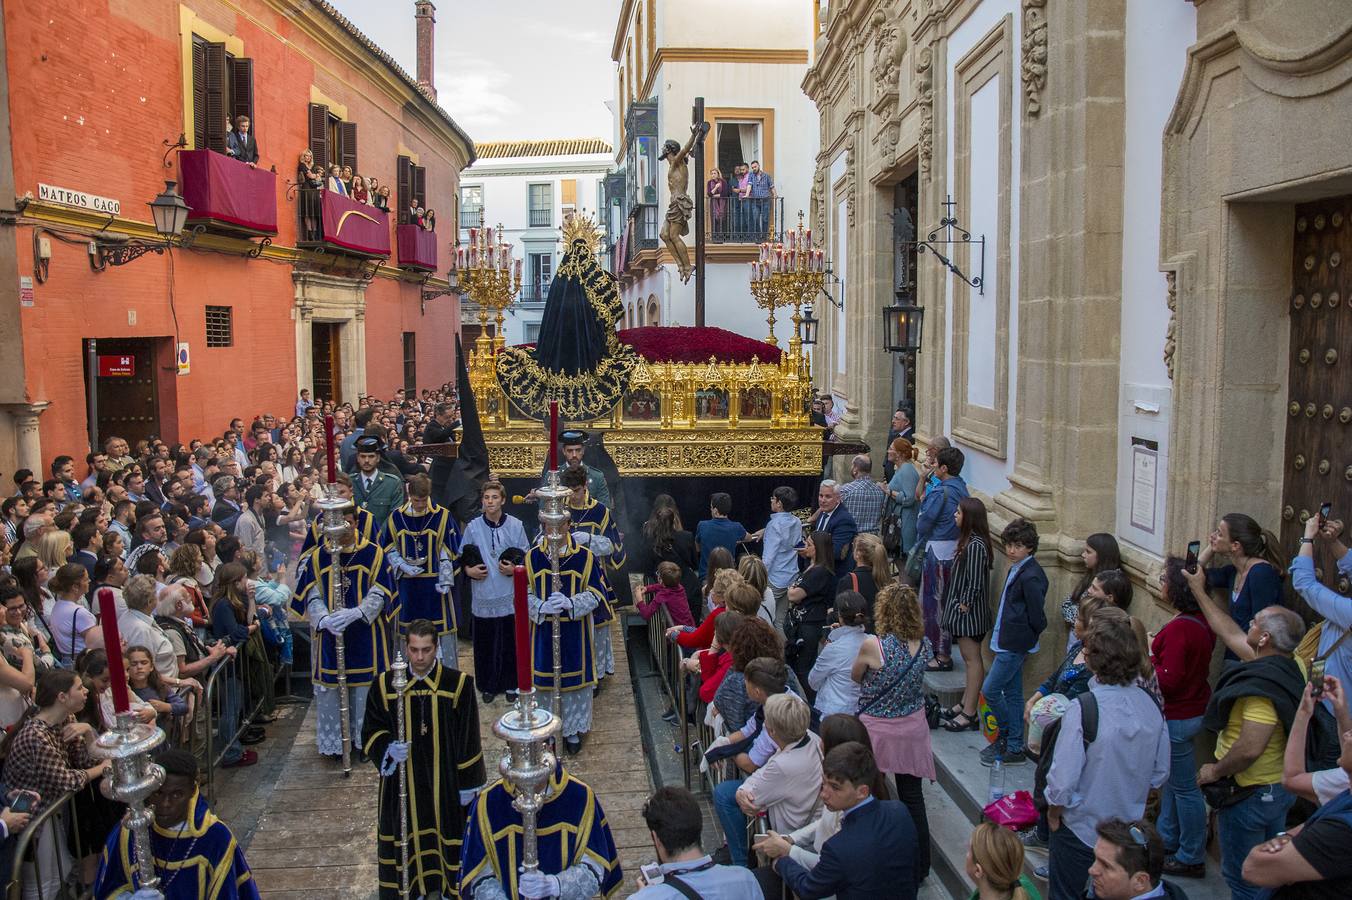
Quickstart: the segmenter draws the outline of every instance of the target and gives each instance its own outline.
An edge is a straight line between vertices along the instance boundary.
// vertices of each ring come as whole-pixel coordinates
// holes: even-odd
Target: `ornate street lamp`
[[[206,227],[201,224],[183,234],[190,208],[176,189],[176,181],[165,181],[165,190],[148,203],[156,232],[161,236],[161,241],[126,240],[118,241],[96,238],[93,246],[97,252],[91,252],[91,266],[98,272],[108,265],[117,266],[124,265],[150,252],[162,255],[166,249],[173,247],[188,247]]]
[[[814,314],[814,306],[809,304],[798,322],[798,336],[803,346],[811,346],[817,343],[819,321]]]
[[[165,181],[165,190],[149,203],[156,230],[165,240],[180,237],[191,209],[176,189],[176,181]]]
[[[882,308],[883,324],[883,349],[888,352],[908,354],[918,353],[921,349],[924,308],[914,304],[909,296],[903,294],[898,296],[896,304]]]

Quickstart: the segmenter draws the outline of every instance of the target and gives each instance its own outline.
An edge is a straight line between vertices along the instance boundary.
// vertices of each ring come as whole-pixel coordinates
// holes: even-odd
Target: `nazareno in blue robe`
[[[624,880],[618,852],[599,800],[590,787],[557,765],[549,786],[550,796],[537,816],[537,844],[541,873],[557,875],[568,868],[587,861],[601,876],[600,892],[602,897],[612,897]],[[494,878],[502,884],[508,897],[517,897],[517,879],[522,851],[522,817],[512,804],[515,792],[501,778],[477,796],[469,811],[461,853],[461,897],[473,897],[472,885],[484,878]]]
[[[182,828],[165,829],[154,823],[151,830],[151,852],[165,900],[258,900],[260,895],[242,851],[229,828],[211,812],[205,799],[195,792],[189,803],[190,817]],[[101,898],[129,895],[140,886],[132,832],[124,825],[119,825],[109,836],[102,854],[93,894]]]

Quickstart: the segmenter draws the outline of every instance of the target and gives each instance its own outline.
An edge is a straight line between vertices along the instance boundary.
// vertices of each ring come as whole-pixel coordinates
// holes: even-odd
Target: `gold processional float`
[[[651,327],[610,331],[621,351],[632,347],[633,357],[626,384],[606,413],[590,415],[597,398],[578,385],[555,383],[562,421],[600,435],[621,476],[819,476],[822,469],[822,430],[809,423],[808,408],[812,385],[808,357],[798,333],[802,310],[822,288],[824,276],[822,251],[812,246],[811,233],[801,222],[783,244],[761,244],[759,259],[751,264],[750,291],[757,305],[768,312],[769,337],[761,342],[717,328]],[[540,418],[539,397],[523,397],[514,389],[510,399],[503,383],[517,387],[513,374],[532,365],[521,357],[529,348],[506,347],[503,335],[504,315],[520,295],[521,273],[501,230],[479,226],[456,254],[461,290],[477,305],[480,332],[466,361],[493,472],[503,479],[538,478],[545,465],[548,445]],[[586,282],[593,305],[606,307],[612,324],[623,314],[615,279],[596,259],[601,236],[590,216],[572,216],[561,230],[566,251],[581,242],[587,250],[571,263]],[[793,332],[783,351],[774,335],[775,310],[791,309]],[[555,278],[565,276],[566,258]]]

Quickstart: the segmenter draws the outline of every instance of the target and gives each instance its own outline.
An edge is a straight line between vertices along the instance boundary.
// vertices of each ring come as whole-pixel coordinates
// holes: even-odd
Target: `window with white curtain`
[[[717,125],[716,146],[717,166],[726,178],[737,165],[749,165],[752,161],[761,160],[762,148],[762,123],[758,121],[719,121]]]

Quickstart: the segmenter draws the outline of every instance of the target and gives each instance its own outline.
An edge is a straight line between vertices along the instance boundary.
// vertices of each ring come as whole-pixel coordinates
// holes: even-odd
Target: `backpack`
[[[1054,758],[1057,740],[1064,716],[1046,727],[1043,733],[1040,753],[1035,770],[1034,788],[1033,795],[1036,808],[1044,813],[1048,805],[1044,797],[1047,776]],[[1087,754],[1089,746],[1097,737],[1099,714],[1097,699],[1091,691],[1087,691],[1074,701],[1080,703],[1082,714],[1082,734],[1083,746]]]

